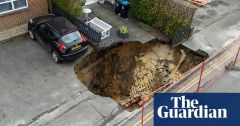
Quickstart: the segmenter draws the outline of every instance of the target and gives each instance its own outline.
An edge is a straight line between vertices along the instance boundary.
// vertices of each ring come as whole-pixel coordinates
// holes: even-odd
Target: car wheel
[[[29,35],[30,39],[35,40],[35,37],[33,31],[29,31]]]
[[[53,59],[55,63],[60,63],[60,61],[61,61],[59,56],[57,52],[58,51],[53,50],[52,53],[52,59]]]

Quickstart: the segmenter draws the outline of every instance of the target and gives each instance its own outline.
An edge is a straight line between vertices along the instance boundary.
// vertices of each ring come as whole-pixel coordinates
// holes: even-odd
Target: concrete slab
[[[90,104],[98,111],[100,112],[104,119],[110,118],[113,115],[118,111],[118,107],[119,107],[117,103],[111,99],[112,98],[106,97],[96,96],[94,99],[88,100],[89,104]]]
[[[239,93],[240,89],[240,80],[239,75],[240,77],[240,72],[238,71],[232,71],[230,72],[217,83],[218,86],[214,86],[210,89],[208,89],[212,92],[221,92],[225,91],[223,92]]]
[[[144,43],[147,43],[149,41],[148,37],[140,37],[139,40],[140,40]]]
[[[112,116],[118,112],[119,108],[118,104],[114,102],[111,98],[105,97],[95,96],[94,98],[88,99],[80,103],[75,107],[47,125],[48,126],[92,126],[101,125],[107,120],[112,117]]]
[[[130,38],[130,40],[134,41],[138,41],[142,43],[145,43],[154,39],[156,38],[150,33],[143,30],[145,29],[140,28],[137,24],[138,22],[136,20],[132,19],[125,19],[121,18],[117,15],[115,14],[113,8],[111,7],[113,6],[108,3],[107,3],[103,5],[95,4],[93,4],[89,6],[93,11],[93,12],[96,16],[100,16],[101,19],[107,21],[109,21],[111,25],[112,25],[118,28],[122,26],[127,26],[128,29],[132,29],[128,31],[130,36],[134,36],[134,38]],[[145,39],[142,39],[143,38]]]
[[[144,33],[138,31],[134,33],[135,36],[140,38],[141,37],[145,36],[144,35]]]
[[[212,85],[207,91],[208,92],[225,92],[230,93],[228,92],[235,93],[239,93],[240,89],[240,71],[232,70],[227,73],[223,77],[213,84]],[[237,66],[238,68],[240,65],[240,63],[238,63]]]
[[[86,101],[84,101],[75,107],[71,110],[66,113],[55,120],[47,125],[48,126],[96,126],[98,122],[99,122],[104,119],[103,118],[98,112],[98,111],[91,107],[88,107],[92,105],[90,104]]]
[[[123,22],[119,20],[120,21],[117,21],[114,25],[119,28],[120,27],[126,24],[123,23],[125,22]]]
[[[200,49],[208,53],[209,54],[211,54],[217,50],[222,48],[227,44],[228,40],[236,38],[236,36],[240,36],[240,1],[238,0],[216,0],[197,10],[194,18],[193,25],[195,28],[194,32],[191,38],[184,43],[182,44],[185,46],[191,48],[191,49],[196,51]]]
[[[26,125],[28,126],[40,126],[48,124],[50,122],[51,122],[58,117],[62,115],[76,106],[81,103],[89,99],[91,99],[95,97],[96,96],[92,93],[88,91],[87,91],[83,93],[81,92],[73,96],[65,101],[64,101],[57,106],[41,114],[41,116],[39,116],[35,117],[33,121],[30,123]],[[93,106],[89,106],[90,108]]]
[[[136,111],[130,112],[126,110],[125,110],[119,114],[111,120],[107,122],[106,121],[106,126],[133,126],[131,125],[126,125],[127,120],[128,121],[138,113],[140,113],[141,109],[137,109],[135,110]]]
[[[135,33],[139,30],[136,28],[135,28],[129,27],[129,31],[133,33]]]

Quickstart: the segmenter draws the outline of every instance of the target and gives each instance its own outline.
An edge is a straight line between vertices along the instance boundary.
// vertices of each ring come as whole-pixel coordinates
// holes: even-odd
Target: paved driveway
[[[93,94],[87,91],[86,87],[84,87],[76,77],[74,71],[74,66],[76,63],[76,61],[60,64],[56,64],[52,61],[51,56],[48,52],[43,49],[37,42],[31,40],[26,36],[21,36],[9,41],[9,42],[0,45],[0,126],[16,126],[20,124],[25,124],[31,122],[37,116],[41,117],[44,112],[50,112],[54,107],[59,106],[59,104],[69,99],[73,96],[78,93],[85,94],[83,93],[88,92],[84,98],[88,100],[90,96],[92,103],[97,103],[102,104],[106,101],[111,105],[115,107],[118,105],[110,99],[106,98],[101,98],[97,97]],[[91,109],[92,114],[96,114],[96,116],[99,116],[96,109],[91,108],[98,108],[93,105],[85,106],[86,109]],[[92,122],[91,119],[95,119],[94,123],[102,119],[97,120],[94,118],[89,118],[84,121]],[[107,117],[109,113],[104,112]],[[111,107],[108,106],[110,110],[111,112]],[[77,101],[75,104],[79,104]],[[84,115],[85,113],[81,113]]]

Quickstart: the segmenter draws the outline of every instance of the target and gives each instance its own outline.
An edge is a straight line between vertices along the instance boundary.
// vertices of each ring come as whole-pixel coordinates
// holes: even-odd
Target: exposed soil
[[[122,105],[124,105],[127,100],[142,96],[148,94],[157,88],[162,86],[171,80],[175,79],[179,79],[183,73],[190,69],[201,62],[203,58],[198,56],[191,53],[185,48],[178,48],[172,49],[169,45],[158,42],[151,42],[143,44],[136,42],[130,42],[128,43],[121,43],[105,48],[98,49],[93,52],[80,61],[78,63],[75,67],[75,71],[78,78],[82,83],[88,87],[88,89],[96,94],[103,96],[111,97],[112,98]]]

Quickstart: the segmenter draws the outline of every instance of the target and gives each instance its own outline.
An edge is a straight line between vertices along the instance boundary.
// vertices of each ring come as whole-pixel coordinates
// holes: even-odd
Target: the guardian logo
[[[157,110],[158,117],[162,118],[163,119],[169,118],[176,119],[182,119],[186,118],[190,119],[192,118],[209,119],[213,118],[218,119],[227,119],[228,117],[227,109],[223,108],[209,108],[208,105],[203,105],[196,99],[186,99],[185,95],[180,97],[171,97],[171,99],[170,99],[173,106],[171,108],[168,106],[159,106]]]

